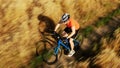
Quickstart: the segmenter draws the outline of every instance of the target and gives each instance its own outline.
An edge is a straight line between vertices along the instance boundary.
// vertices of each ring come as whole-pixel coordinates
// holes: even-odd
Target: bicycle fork
[[[60,47],[60,45],[57,45],[57,47],[55,47],[54,52],[56,56],[58,53],[58,51]]]
[[[70,48],[64,44],[63,44],[61,40],[59,40],[57,46],[54,51],[55,51],[55,55],[59,54],[58,53],[59,48],[60,50],[60,46],[61,46],[65,47],[69,52],[70,50]]]

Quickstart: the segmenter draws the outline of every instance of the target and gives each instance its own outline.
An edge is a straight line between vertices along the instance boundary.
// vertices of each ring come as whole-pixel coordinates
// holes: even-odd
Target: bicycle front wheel
[[[55,51],[53,47],[52,49],[44,51],[43,55],[42,55],[44,62],[46,62],[48,64],[53,64],[57,62],[60,58],[62,54],[62,50],[60,49],[58,50],[58,54],[55,54]]]
[[[36,49],[36,53],[38,56],[42,54],[42,52],[50,49],[53,47],[53,43],[50,42],[46,40],[40,40],[37,44]]]

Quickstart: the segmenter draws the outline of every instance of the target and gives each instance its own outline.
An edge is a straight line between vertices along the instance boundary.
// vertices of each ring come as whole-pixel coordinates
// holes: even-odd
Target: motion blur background
[[[35,49],[36,51],[35,43],[41,39],[41,36],[39,32],[39,29],[44,32],[44,27],[45,29],[46,25],[42,20],[39,20],[39,15],[45,16],[51,19],[55,25],[58,23],[62,15],[62,14],[66,12],[70,14],[72,18],[74,18],[78,21],[81,26],[81,29],[83,29],[90,25],[94,24],[97,21],[101,18],[105,17],[110,13],[116,10],[116,9],[120,9],[120,0],[0,0],[0,68],[30,68],[30,63],[33,58],[34,60],[35,54]],[[103,47],[101,52],[97,55],[95,59],[96,59],[93,63],[97,65],[101,68],[120,68],[120,55],[118,55],[118,51],[120,54],[120,28],[118,28],[112,33],[114,36],[116,38],[108,41],[107,39],[109,38],[102,38],[101,40]],[[83,62],[75,62],[71,68],[81,68],[79,67],[85,68],[89,67],[90,61],[87,60]],[[62,60],[61,63],[62,64],[61,67],[64,68],[68,68],[69,62]],[[119,14],[117,16],[120,20],[120,14]],[[44,65],[41,67],[45,67]],[[56,65],[52,66],[53,67]]]

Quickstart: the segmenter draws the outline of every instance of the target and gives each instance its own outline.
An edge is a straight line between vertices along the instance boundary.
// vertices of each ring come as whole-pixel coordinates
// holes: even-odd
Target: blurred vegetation
[[[119,11],[117,11],[113,14],[111,14],[108,18],[104,19],[102,18],[105,18],[107,14],[118,8],[120,4],[120,0],[0,0],[0,58],[0,68],[29,68],[30,62],[31,64],[31,66],[37,68],[36,66],[38,66],[38,68],[57,68],[56,66],[67,68],[67,67],[80,68],[86,68],[89,66],[90,62],[91,61],[79,62],[71,58],[70,57],[71,62],[67,60],[70,58],[68,58],[63,57],[62,59],[58,61],[59,63],[52,65],[46,65],[48,64],[42,62],[43,60],[41,56],[36,56],[36,42],[37,42],[42,39],[41,33],[48,30],[45,28],[48,27],[48,29],[53,29],[55,25],[53,24],[57,24],[60,19],[61,15],[66,12],[68,13],[74,18],[78,21],[81,26],[81,29],[83,29],[83,32],[79,34],[84,34],[84,36],[88,37],[94,30],[94,27],[90,25],[97,23],[94,21],[98,21],[103,19],[102,24],[103,26],[104,22],[103,24],[104,20],[106,23],[111,17],[112,16],[118,14]],[[113,34],[115,37],[115,39],[109,42],[112,42],[108,44],[104,39],[99,41],[100,42],[105,43],[101,46],[112,46],[110,47],[106,47],[99,49],[102,50],[103,50],[103,52],[102,56],[98,57],[98,59],[99,63],[96,65],[103,66],[102,64],[104,64],[106,57],[109,58],[107,57],[111,58],[109,60],[110,62],[112,59],[116,61],[112,62],[117,65],[119,63],[115,53],[119,51],[119,37],[120,37],[119,33],[119,29]],[[98,43],[94,43],[93,45],[97,46],[92,49],[95,50],[96,50],[98,45],[96,44]],[[82,35],[80,35],[79,37],[81,40],[82,36]],[[117,59],[114,59],[110,57],[114,57]],[[40,29],[41,29],[42,32],[40,32],[39,28]],[[107,66],[111,65],[112,64],[108,64]],[[110,56],[108,55],[105,54],[110,54]],[[101,60],[104,58],[104,61]],[[111,49],[113,48],[114,50]],[[101,67],[104,68],[106,67]]]
[[[100,20],[97,20],[97,22],[95,22],[95,26],[93,27],[93,25],[90,25],[85,28],[80,32],[86,37],[91,33],[92,33],[93,29],[94,31],[94,27],[97,27],[103,26],[107,24],[114,16],[120,15],[120,8],[117,9],[109,13],[107,13],[109,14],[104,17],[98,19]]]
[[[37,66],[41,64],[43,61],[43,59],[41,55],[40,55],[36,57],[31,61],[30,66],[30,68],[37,68]]]
[[[97,27],[106,25],[111,19],[113,17],[120,14],[120,8],[117,9],[112,12],[108,13],[108,15],[102,18],[99,18],[101,19],[94,24],[97,26]]]
[[[92,30],[93,32],[93,27],[91,26],[86,27],[84,30],[83,28],[83,32],[82,32],[85,37],[87,37],[90,33],[91,35]]]

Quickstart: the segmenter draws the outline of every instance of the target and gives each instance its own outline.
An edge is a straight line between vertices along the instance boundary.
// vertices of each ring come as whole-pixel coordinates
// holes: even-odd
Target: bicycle
[[[62,48],[64,52],[64,54],[69,52],[71,48],[70,49],[70,45],[68,39],[65,39],[61,37],[58,33],[54,32],[54,34],[48,34],[44,35],[44,39],[39,41],[39,45],[36,50],[36,51],[38,55],[42,55],[43,59],[43,61],[47,63],[48,64],[53,64],[57,62],[60,58],[62,55]],[[74,43],[75,47],[73,48],[78,48],[79,46],[80,44],[75,38]],[[51,36],[51,38],[48,38],[48,36]],[[43,48],[41,51],[40,48],[41,48],[43,47]],[[57,41],[58,42],[55,41],[56,39]],[[48,48],[46,47],[49,46]],[[54,37],[54,41],[53,39]],[[76,47],[77,45],[78,47]]]

